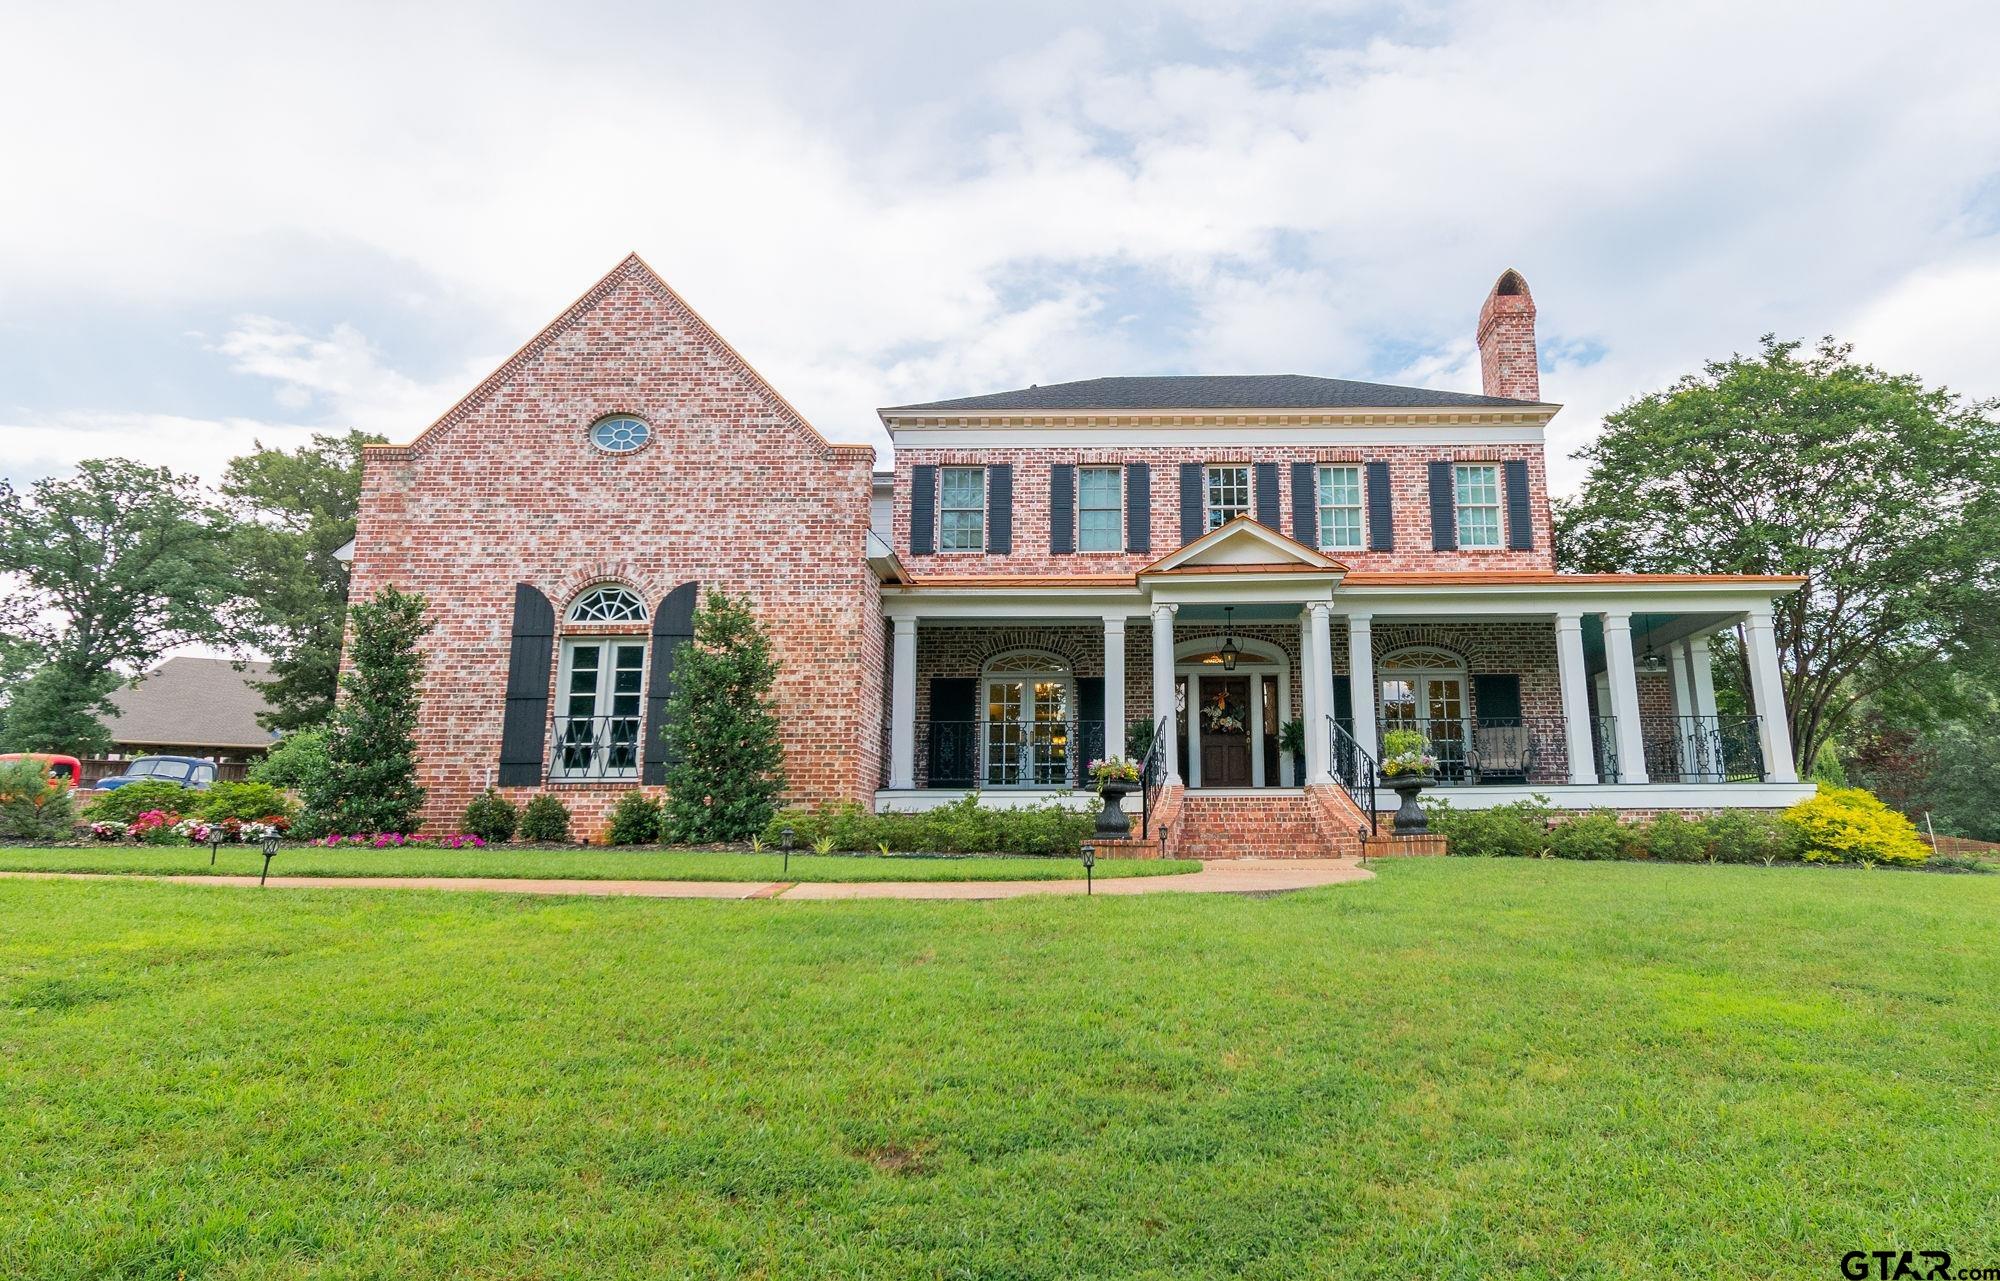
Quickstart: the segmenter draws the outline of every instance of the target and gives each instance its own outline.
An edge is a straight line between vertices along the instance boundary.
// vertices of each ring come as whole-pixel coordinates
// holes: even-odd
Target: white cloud
[[[1771,330],[1805,336],[1850,324],[1903,365],[1970,385],[1981,374],[1974,332],[1937,320],[1941,308],[1993,329],[1977,288],[1982,231],[1963,206],[2000,165],[2000,83],[1985,64],[2000,17],[1973,3],[1932,4],[1883,23],[1875,6],[1456,5],[1376,15],[1368,6],[1194,5],[1027,6],[1000,32],[984,14],[759,6],[655,12],[428,6],[127,11],[113,24],[83,6],[16,9],[0,19],[0,111],[39,126],[0,134],[0,166],[39,195],[0,208],[0,305],[80,297],[251,314],[213,349],[245,377],[277,383],[286,415],[408,438],[491,368],[490,340],[451,346],[444,374],[423,376],[384,338],[311,305],[338,289],[401,299],[438,283],[524,339],[629,249],[637,248],[830,436],[876,442],[875,405],[1162,366],[1312,372],[1466,385],[1474,311],[1501,267],[1527,273],[1552,344],[1589,343],[1599,359],[1551,365],[1543,392],[1568,403],[1556,439],[1574,446],[1615,403]],[[1106,274],[1151,280],[1181,313],[1131,323]],[[28,425],[91,411],[88,386],[71,403],[8,416]],[[1047,287],[1009,290],[1026,273]]]

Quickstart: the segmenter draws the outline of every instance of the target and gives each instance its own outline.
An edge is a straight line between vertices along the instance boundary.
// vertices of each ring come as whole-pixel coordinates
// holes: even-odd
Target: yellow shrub
[[[1866,861],[1905,865],[1922,864],[1931,853],[1907,818],[1892,810],[1867,791],[1856,788],[1838,788],[1822,785],[1817,795],[1784,811],[1783,818],[1800,832],[1804,847],[1802,856],[1806,861],[1838,863]]]

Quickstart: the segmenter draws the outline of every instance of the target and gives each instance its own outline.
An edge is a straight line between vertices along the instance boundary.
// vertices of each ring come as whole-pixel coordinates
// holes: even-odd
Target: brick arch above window
[[[1101,634],[1094,654],[1090,653],[1088,645],[1079,645],[1077,637],[1082,629],[1074,629],[1068,634],[1045,629],[1024,627],[1002,629],[982,634],[978,657],[981,670],[985,670],[994,659],[1013,653],[1040,653],[1061,660],[1073,674],[1080,672],[1080,664],[1093,657],[1101,664],[1102,656]]]

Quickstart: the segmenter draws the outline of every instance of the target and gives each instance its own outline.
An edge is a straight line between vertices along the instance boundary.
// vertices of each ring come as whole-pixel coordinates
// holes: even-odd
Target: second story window
[[[1462,548],[1497,548],[1502,545],[1498,469],[1495,465],[1460,465],[1455,466],[1455,495],[1458,546]]]
[[[1084,467],[1079,470],[1079,551],[1120,551],[1124,544],[1123,536],[1122,469],[1118,467]]]
[[[1322,549],[1355,550],[1363,547],[1363,505],[1361,471],[1357,466],[1322,465],[1318,469],[1318,518],[1319,544]]]
[[[1207,528],[1214,529],[1237,517],[1250,514],[1250,468],[1246,465],[1209,466],[1207,473],[1208,505]]]
[[[985,475],[983,467],[944,467],[941,477],[940,549],[944,551],[983,551],[985,547]]]

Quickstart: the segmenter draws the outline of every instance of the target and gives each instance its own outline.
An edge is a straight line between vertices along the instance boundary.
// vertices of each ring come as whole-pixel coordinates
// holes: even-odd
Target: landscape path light
[[[261,887],[265,884],[271,860],[278,851],[279,843],[277,837],[274,835],[269,837],[263,842],[262,849],[264,863],[259,882]]]

